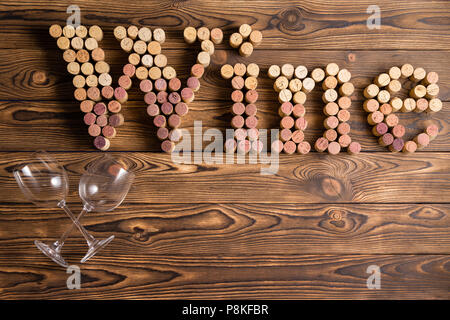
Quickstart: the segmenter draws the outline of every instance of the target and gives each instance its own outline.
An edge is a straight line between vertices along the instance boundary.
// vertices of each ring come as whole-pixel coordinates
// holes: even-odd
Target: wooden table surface
[[[450,146],[449,135],[450,95],[450,2],[417,0],[379,1],[187,1],[57,1],[50,4],[35,0],[23,2],[1,0],[0,8],[0,299],[73,298],[229,299],[242,298],[292,299],[328,298],[347,299],[450,299]],[[219,45],[183,126],[192,132],[194,120],[203,120],[203,128],[229,129],[230,85],[218,74],[221,64],[238,62],[258,62],[264,74],[271,64],[305,64],[309,69],[335,62],[351,71],[356,90],[351,110],[352,138],[361,143],[363,150],[357,157],[344,154],[330,156],[312,152],[307,155],[281,155],[279,172],[274,176],[260,175],[260,164],[224,165],[174,165],[169,155],[162,153],[142,98],[137,89],[130,90],[130,101],[124,111],[126,122],[112,141],[111,152],[127,156],[137,178],[125,202],[112,213],[89,213],[82,223],[99,239],[115,233],[117,239],[85,265],[78,264],[87,247],[80,234],[74,231],[62,251],[69,263],[81,265],[82,289],[69,291],[66,286],[67,272],[41,254],[33,245],[34,238],[50,242],[60,236],[70,223],[62,210],[38,208],[26,201],[12,176],[12,169],[37,149],[45,149],[64,164],[70,176],[69,204],[75,212],[81,208],[77,190],[77,182],[86,165],[100,154],[93,148],[76,101],[72,98],[73,87],[60,51],[47,31],[52,23],[65,24],[67,5],[79,4],[83,25],[101,25],[106,35],[102,43],[116,79],[127,58],[112,35],[113,28],[118,24],[163,27],[167,32],[167,41],[162,48],[182,78],[186,78],[198,50],[185,45],[181,31],[188,25],[224,28],[226,40],[244,22],[263,32],[264,40],[250,58],[242,58],[226,44]],[[444,102],[443,111],[432,115],[400,114],[409,134],[416,134],[432,121],[438,124],[440,133],[430,146],[412,155],[394,154],[379,146],[365,119],[362,90],[378,74],[405,62],[439,73],[440,97]],[[271,79],[260,76],[260,128],[278,128],[278,104]],[[323,133],[321,93],[316,89],[307,103],[307,141],[314,141]],[[367,268],[370,264],[381,267],[381,290],[370,290],[366,288]],[[382,29],[369,30],[366,25],[368,5],[381,7]],[[44,82],[35,81],[43,73]]]

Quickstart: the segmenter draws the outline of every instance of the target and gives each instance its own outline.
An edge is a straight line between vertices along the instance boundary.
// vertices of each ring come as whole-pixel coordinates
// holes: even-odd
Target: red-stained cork
[[[392,133],[395,138],[400,138],[404,136],[406,131],[405,127],[402,125],[398,124],[392,128]]]
[[[84,116],[84,123],[89,126],[95,123],[96,122],[96,118],[97,118],[95,114],[91,113],[86,113]]]
[[[305,154],[309,153],[311,149],[311,145],[306,141],[301,141],[297,146],[297,152],[301,154]]]
[[[307,127],[308,123],[306,119],[304,117],[300,117],[295,120],[295,128],[300,130],[305,131]]]
[[[326,104],[323,110],[324,114],[328,116],[332,116],[337,115],[339,111],[339,107],[337,103],[333,102],[330,102]]]
[[[338,99],[337,103],[341,109],[346,109],[350,108],[351,104],[351,100],[350,97],[344,96]]]
[[[250,141],[253,141],[258,139],[259,137],[259,130],[255,128],[251,128],[247,130],[246,129],[247,135]]]
[[[114,138],[116,135],[116,129],[112,126],[111,126],[108,125],[103,127],[102,132],[103,136],[107,138]]]
[[[194,92],[197,92],[200,88],[200,82],[198,78],[194,77],[189,77],[187,80],[187,87],[191,88]]]
[[[244,118],[242,116],[238,115],[237,115],[232,118],[231,123],[232,127],[236,129],[238,128],[242,128],[244,126],[245,122]]]
[[[98,149],[104,151],[108,150],[110,146],[110,140],[102,136],[97,136],[94,140],[94,146]]]
[[[117,113],[121,111],[121,105],[118,101],[114,100],[111,100],[108,104],[108,110],[113,113]]]
[[[279,115],[282,117],[286,116],[290,116],[293,111],[294,106],[293,106],[291,102],[283,102],[279,108]]]
[[[168,125],[172,128],[178,128],[181,124],[181,118],[180,116],[176,114],[172,114],[168,119]]]
[[[392,144],[394,140],[394,138],[392,134],[391,133],[387,133],[383,135],[378,139],[379,144],[382,146],[387,146]]]
[[[386,103],[382,105],[381,105],[379,109],[379,110],[382,114],[386,116],[387,115],[391,114],[393,111],[393,109],[391,105],[387,103]]]
[[[280,122],[280,126],[281,128],[285,128],[289,129],[293,127],[295,123],[294,119],[292,117],[288,116],[284,117],[283,117]],[[299,129],[298,127],[297,129]]]
[[[93,124],[89,126],[88,131],[89,135],[95,137],[100,135],[101,133],[101,128],[100,126],[96,124]]]
[[[93,109],[95,114],[98,115],[102,115],[106,113],[107,113],[107,106],[105,105],[106,104],[101,102],[94,105],[94,109]]]
[[[277,153],[281,153],[283,150],[284,146],[283,142],[279,140],[276,140],[272,142],[271,147],[271,152]]]
[[[349,146],[352,141],[350,136],[348,135],[341,135],[338,140],[338,142],[342,148],[345,148]]]
[[[343,109],[338,112],[337,117],[338,118],[340,122],[345,122],[349,121],[350,117],[350,112],[347,110]]]
[[[168,129],[164,127],[159,127],[161,128],[158,128],[157,132],[157,136],[159,140],[164,140],[168,139],[169,135],[169,131]]]
[[[341,149],[341,147],[339,143],[335,141],[331,141],[333,142],[330,142],[327,149],[329,154],[335,155],[339,153]]]
[[[158,115],[154,117],[153,122],[156,127],[165,127],[166,125],[166,120],[165,116],[161,115]]]
[[[237,149],[238,153],[245,154],[249,152],[251,148],[251,142],[248,140],[240,140],[237,145]]]
[[[435,125],[431,125],[427,126],[427,127],[425,131],[427,133],[430,138],[430,140],[432,140],[436,138],[439,132],[439,128]]]
[[[181,91],[181,95],[183,102],[188,103],[192,102],[194,99],[194,93],[192,89],[190,88],[183,88]]]
[[[357,142],[351,142],[347,149],[347,152],[350,154],[354,155],[360,153],[361,149],[361,145]]]
[[[162,104],[168,101],[168,93],[165,91],[162,91],[158,92],[156,96],[158,104]]]
[[[125,64],[123,68],[123,74],[131,78],[135,75],[136,69],[136,67],[134,65],[130,64]]]
[[[245,108],[245,114],[248,116],[256,116],[257,111],[257,107],[256,105],[251,103],[252,104],[248,104]]]
[[[416,142],[418,149],[421,149],[427,146],[430,142],[430,137],[425,133],[419,133],[414,139],[415,143]]]
[[[114,92],[114,95],[115,99],[121,103],[125,103],[128,99],[128,95],[126,90],[125,89],[121,87],[117,87]]]
[[[103,127],[107,125],[108,123],[108,116],[104,114],[99,116],[98,116],[96,120],[96,124],[100,126],[101,127]]]
[[[179,102],[175,107],[175,113],[182,117],[183,116],[185,116],[188,112],[188,107],[186,103],[182,102]]]
[[[152,117],[154,117],[158,115],[159,115],[160,111],[159,107],[157,106],[159,105],[154,104],[150,104],[149,106],[148,104],[147,110],[147,114]]]
[[[261,153],[264,147],[264,146],[263,142],[259,140],[256,140],[251,142],[251,147],[250,152],[257,153]]]
[[[87,91],[87,97],[91,100],[95,101],[99,101],[101,100],[101,96],[100,91],[97,87],[89,87]]]
[[[324,121],[324,125],[326,129],[336,129],[339,124],[339,119],[335,116],[328,116]]]
[[[344,122],[345,123],[340,123],[337,128],[337,132],[341,135],[348,134],[350,133],[350,125],[348,123]]]
[[[161,112],[166,115],[169,115],[173,113],[173,106],[170,102],[166,102],[161,105]]]
[[[363,107],[366,112],[374,112],[378,110],[379,108],[379,102],[377,100],[373,99],[369,99],[364,102]]]
[[[92,111],[94,106],[94,102],[90,100],[85,100],[80,103],[80,110],[85,113],[91,112]]]
[[[398,152],[402,151],[403,148],[405,144],[403,139],[399,138],[395,138],[391,145],[389,145],[389,150],[392,152]]]
[[[245,112],[246,108],[244,104],[239,102],[232,104],[231,112],[235,115],[241,115]]]
[[[237,141],[245,140],[247,138],[248,134],[248,130],[244,128],[237,128],[234,133],[234,137],[235,137]]]
[[[306,110],[303,104],[297,103],[299,104],[295,104],[293,108],[293,114],[296,118],[303,117],[305,116]]]
[[[149,92],[144,95],[144,101],[147,105],[154,104],[157,100],[157,95],[153,92]]]
[[[109,117],[108,122],[109,120],[109,125],[114,126],[112,127],[117,127],[121,126],[124,122],[124,118],[122,114],[118,113],[119,114],[114,114]]]
[[[386,123],[388,127],[394,127],[399,123],[399,119],[397,115],[393,114],[389,114],[384,118],[384,122]]]
[[[82,88],[76,88],[74,92],[74,96],[76,100],[81,101],[85,100],[87,98],[87,94],[86,89]]]
[[[256,90],[248,90],[245,95],[245,100],[249,103],[255,103],[258,99],[258,94]]]
[[[240,90],[234,90],[231,94],[231,98],[233,102],[242,102],[244,97],[244,95],[242,91]]]
[[[298,144],[299,143],[303,141],[304,139],[304,135],[303,131],[299,130],[295,130],[292,134],[292,138],[291,138],[293,142]]]
[[[161,78],[160,78],[155,81],[154,86],[156,91],[166,91],[167,89],[167,81],[165,79]]]
[[[372,132],[376,137],[381,136],[387,133],[389,128],[388,128],[387,124],[382,122],[377,124],[373,127]]]
[[[171,91],[178,91],[181,87],[181,80],[178,78],[173,78],[169,80],[168,86]]]
[[[417,149],[417,144],[413,141],[406,141],[404,145],[402,151],[402,152],[407,153],[414,153]]]
[[[282,129],[279,134],[280,140],[284,142],[291,140],[292,136],[292,131],[289,129]]]
[[[254,116],[248,116],[245,120],[245,124],[247,128],[256,128],[258,121],[256,117]]]
[[[177,92],[172,92],[168,95],[168,99],[171,104],[175,105],[181,102],[181,97],[179,93]]]
[[[141,80],[140,85],[140,90],[145,93],[148,93],[152,91],[153,87],[153,86],[152,82],[148,79],[143,79],[145,80]]]
[[[170,153],[174,150],[175,146],[175,143],[169,140],[166,140],[161,143],[161,148],[164,152],[169,153]]]
[[[315,143],[315,150],[319,152],[325,152],[323,151],[327,150],[329,142],[328,141],[328,140],[322,137],[321,137],[317,139]]]
[[[232,88],[236,90],[242,90],[244,88],[245,82],[244,78],[241,76],[234,76],[231,81]]]
[[[329,129],[324,132],[323,137],[327,139],[327,140],[331,142],[332,141],[336,140],[338,135],[336,130],[332,129]]]
[[[236,149],[237,145],[236,141],[233,139],[229,139],[225,141],[224,148],[227,153],[234,153]]]
[[[102,88],[101,93],[101,94],[104,98],[109,100],[113,98],[114,94],[114,89],[110,86],[106,86]]]
[[[429,105],[428,100],[424,98],[421,98],[416,101],[416,108],[413,110],[416,112],[423,112],[427,110]]]
[[[199,64],[194,64],[191,69],[191,75],[195,77],[200,78],[203,76],[205,70],[203,65]]]
[[[288,141],[284,143],[283,151],[288,154],[294,154],[297,149],[297,145],[292,141]]]

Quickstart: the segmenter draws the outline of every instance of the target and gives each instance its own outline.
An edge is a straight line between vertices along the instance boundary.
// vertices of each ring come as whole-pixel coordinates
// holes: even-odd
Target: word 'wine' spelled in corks
[[[270,66],[268,70],[268,76],[275,80],[273,87],[278,94],[279,107],[278,112],[281,118],[279,140],[272,142],[271,148],[272,152],[284,152],[290,154],[296,153],[306,154],[310,152],[311,146],[304,138],[304,132],[307,127],[308,123],[305,117],[306,110],[305,105],[307,94],[315,88],[316,84],[320,84],[323,90],[322,99],[325,104],[323,111],[326,116],[323,124],[326,130],[323,135],[314,144],[315,150],[319,152],[328,151],[329,154],[338,154],[342,148],[346,148],[348,153],[355,154],[360,153],[361,147],[359,143],[351,140],[350,133],[350,126],[348,122],[350,118],[349,109],[351,105],[351,96],[355,90],[351,81],[351,73],[346,69],[340,69],[336,63],[329,63],[325,69],[317,68],[309,73],[307,68],[302,65],[295,67],[291,64],[285,64],[281,66],[275,65]]]
[[[399,117],[394,113],[399,112],[434,113],[442,110],[442,101],[437,98],[439,91],[439,87],[437,84],[439,78],[436,72],[427,72],[421,67],[415,68],[410,64],[405,64],[400,67],[394,66],[390,68],[387,72],[379,74],[370,85],[365,88],[364,95],[366,99],[363,105],[364,110],[369,113],[367,117],[367,122],[372,126],[372,132],[378,139],[379,145],[388,147],[391,152],[397,152],[412,153],[427,146],[437,135],[439,131],[437,125],[428,125],[423,132],[418,134],[411,140],[407,141],[405,138],[406,129],[403,125],[399,123]],[[413,87],[409,92],[409,98],[402,99],[396,96],[408,79],[413,83]]]

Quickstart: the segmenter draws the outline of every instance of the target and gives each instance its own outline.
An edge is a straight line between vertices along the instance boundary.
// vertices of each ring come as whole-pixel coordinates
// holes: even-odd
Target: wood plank
[[[141,255],[126,254],[126,246],[122,256],[110,255],[107,248],[90,262],[81,266],[81,289],[68,291],[66,285],[67,275],[65,270],[55,264],[36,250],[21,252],[21,259],[12,259],[7,256],[0,256],[0,299],[88,299],[217,299],[393,299],[449,299],[450,255],[309,255],[295,256],[287,255],[239,257],[233,256],[214,256],[210,257]],[[367,290],[366,282],[369,275],[365,272],[370,265],[378,265],[381,271],[381,290]]]
[[[327,204],[321,205],[294,203],[286,204],[187,204],[162,204],[146,203],[144,198],[139,204],[125,203],[110,213],[90,213],[83,218],[83,225],[97,238],[104,238],[113,233],[117,238],[109,245],[108,253],[121,258],[125,252],[138,256],[157,255],[180,256],[215,256],[239,254],[239,256],[272,255],[330,254],[450,254],[450,204]],[[0,203],[0,257],[24,250],[33,251],[32,238],[51,243],[62,235],[71,222],[61,209],[36,208],[33,204],[9,203]],[[63,250],[65,255],[82,256],[85,250],[83,239],[78,231],[74,231],[66,243],[71,248]],[[79,208],[78,198],[68,205],[75,211]]]
[[[254,203],[347,203],[351,202],[366,203],[436,203],[447,202],[450,197],[450,153],[436,153],[415,154],[406,156],[388,153],[362,154],[355,156],[344,154],[333,156],[322,154],[310,154],[300,157],[296,155],[284,155],[272,160],[272,169],[279,169],[275,175],[263,175],[260,168],[269,168],[269,164],[226,164],[175,164],[169,155],[156,153],[117,153],[116,156],[126,155],[130,167],[138,175],[126,200],[133,203],[145,201],[153,203]],[[14,167],[29,157],[29,153],[3,153],[0,162],[0,184],[3,188],[1,199],[5,202],[25,201],[11,175]],[[71,176],[72,185],[76,185],[79,175],[83,172],[86,165],[99,156],[100,152],[51,153],[65,165]],[[76,189],[72,189],[72,194],[76,195]]]
[[[226,50],[217,50],[213,57],[211,66],[207,71],[201,82],[202,86],[196,97],[197,100],[221,100],[230,101],[231,83],[220,77],[220,68],[223,64],[241,62],[247,63],[254,62],[260,65],[262,71],[259,79],[260,83],[258,89],[261,101],[277,101],[276,93],[273,89],[273,81],[266,76],[268,67],[273,64],[291,63],[295,65],[303,64],[311,70],[317,67],[324,67],[331,62],[337,62],[341,68],[347,68],[352,74],[352,81],[356,88],[354,96],[358,100],[363,100],[362,90],[379,74],[388,70],[391,66],[409,63],[416,67],[420,66],[429,71],[437,71],[441,77],[439,83],[440,89],[439,98],[445,101],[450,101],[450,78],[446,75],[450,74],[449,51],[365,51],[357,52],[347,51],[281,50],[256,50],[250,60],[240,57],[236,51]],[[73,91],[72,78],[65,68],[67,64],[63,61],[61,51],[55,46],[50,50],[44,50],[36,48],[28,49],[13,49],[0,51],[0,72],[2,81],[0,87],[0,100],[73,100]],[[170,64],[175,68],[182,79],[186,79],[191,66],[195,63],[197,50],[164,50]],[[115,84],[122,70],[123,64],[127,63],[127,55],[119,50],[108,50],[106,54],[106,59],[111,65],[112,74]],[[33,74],[37,71],[42,71],[48,76],[42,84],[33,83]],[[142,96],[136,88],[130,92],[130,100],[142,100]],[[321,90],[314,90],[311,99],[318,99],[322,94]],[[405,84],[402,94],[408,91]]]
[[[14,138],[4,139],[0,147],[0,151],[35,151],[37,141],[45,146],[46,150],[59,151],[93,151],[92,138],[88,135],[86,127],[82,120],[83,116],[76,101],[57,102],[53,101],[38,102],[33,101],[0,102],[0,136],[7,137],[20,137],[20,143]],[[156,131],[151,119],[147,114],[145,105],[143,101],[130,101],[123,110],[126,123],[118,129],[118,134],[112,141],[111,151],[146,151],[161,152],[160,142],[156,137]],[[188,130],[192,136],[201,139],[201,135],[194,132],[194,121],[202,121],[203,133],[207,130],[215,128],[225,134],[226,129],[231,129],[230,102],[218,101],[195,101],[189,105],[190,109],[188,115],[183,118],[182,127]],[[444,102],[444,107],[441,112],[433,114],[399,113],[400,122],[407,128],[406,138],[411,138],[423,130],[431,123],[437,124],[440,129],[439,136],[427,147],[417,152],[450,151],[449,129],[450,109],[450,102]],[[362,101],[354,101],[351,109],[351,136],[353,140],[362,144],[363,152],[386,152],[387,148],[378,145],[377,139],[371,132],[371,127],[367,122],[367,114],[361,107]],[[313,142],[323,134],[324,128],[322,123],[325,117],[322,111],[323,103],[316,100],[307,103],[307,111],[306,118],[309,123],[305,135],[307,141]],[[280,118],[277,111],[279,104],[273,101],[261,101],[258,105],[259,128],[274,129],[279,128]],[[211,142],[203,141],[203,148]]]
[[[385,50],[390,49],[421,50],[425,48],[435,50],[450,50],[449,20],[450,14],[448,1],[425,2],[418,0],[407,0],[395,1],[381,0],[376,3],[381,11],[381,29],[368,29],[366,22],[369,17],[366,10],[374,2],[368,0],[331,2],[321,0],[302,2],[292,0],[274,1],[256,1],[250,8],[246,2],[238,1],[177,1],[173,3],[162,1],[137,1],[129,2],[108,0],[102,2],[102,6],[93,6],[90,1],[82,0],[76,2],[81,8],[82,23],[89,25],[99,24],[112,39],[112,29],[119,24],[127,25],[135,24],[153,27],[163,27],[169,31],[168,38],[170,45],[183,46],[181,32],[188,25],[198,26],[221,27],[226,31],[226,39],[243,23],[248,23],[263,31],[264,40],[260,48],[321,49]],[[67,18],[66,7],[72,3],[64,2],[53,3],[51,8],[39,1],[33,0],[24,4],[11,1],[0,1],[0,8],[2,23],[6,32],[0,34],[0,48],[16,48],[26,42],[32,46],[51,46],[51,41],[47,35],[47,28],[54,23],[64,24]],[[114,44],[110,40],[109,47]]]

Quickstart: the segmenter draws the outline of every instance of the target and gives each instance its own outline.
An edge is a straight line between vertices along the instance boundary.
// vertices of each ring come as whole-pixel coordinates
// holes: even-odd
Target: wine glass
[[[85,173],[81,177],[79,185],[79,193],[84,205],[83,210],[80,214],[80,218],[84,214],[90,211],[111,211],[120,205],[125,198],[129,190],[134,179],[134,174],[127,170],[124,163],[108,155],[105,155],[89,165]],[[101,249],[114,239],[113,235],[106,239],[100,240],[96,240],[94,237],[87,233],[85,229],[81,227],[82,232],[88,243],[89,249],[86,255],[81,259],[81,263],[85,262],[97,253]],[[75,223],[80,224],[77,220]]]
[[[73,219],[75,219],[66,204],[66,199],[68,192],[68,178],[65,169],[47,153],[43,151],[38,151],[32,155],[32,159],[28,162],[17,167],[13,171],[14,176],[23,194],[32,202],[40,207],[60,207]],[[48,245],[36,239],[35,244],[41,251],[55,262],[64,267],[68,267],[68,265],[60,254],[62,247],[72,228],[72,227],[65,232],[61,238],[50,245]]]

